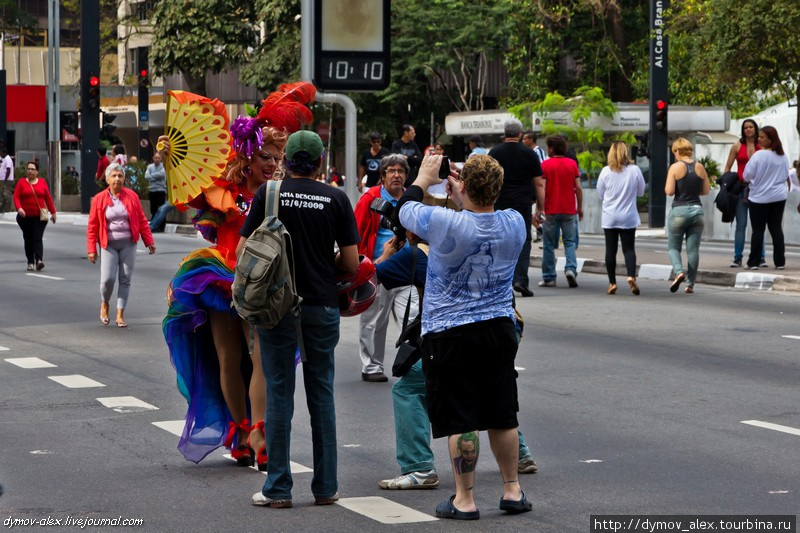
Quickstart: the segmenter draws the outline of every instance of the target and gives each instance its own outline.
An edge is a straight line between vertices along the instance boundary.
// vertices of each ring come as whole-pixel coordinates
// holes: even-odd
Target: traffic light
[[[61,129],[72,135],[77,135],[79,130],[78,121],[78,113],[74,112],[60,112],[60,121]]]
[[[148,86],[150,85],[149,78],[149,73],[147,69],[143,68],[139,72],[138,82],[140,86]]]
[[[91,109],[99,109],[100,105],[100,80],[97,75],[91,74],[87,80],[88,86],[88,104]]]
[[[649,148],[649,142],[650,132],[643,132],[645,133],[635,134],[635,137],[638,143],[636,155],[640,157],[650,157]]]
[[[113,134],[118,127],[112,123],[117,118],[115,114],[107,113],[103,113],[102,118],[102,125],[100,135],[100,140],[107,140],[113,144],[117,143],[113,140],[116,138]]]
[[[658,100],[656,103],[656,129],[663,131],[667,131],[667,115],[668,105],[666,101],[662,100]]]

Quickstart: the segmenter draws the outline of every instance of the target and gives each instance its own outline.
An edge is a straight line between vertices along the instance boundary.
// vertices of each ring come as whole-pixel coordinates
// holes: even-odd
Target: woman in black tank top
[[[686,293],[692,293],[699,263],[699,247],[704,225],[703,220],[704,211],[699,197],[708,194],[710,189],[708,177],[703,165],[693,160],[693,145],[685,138],[677,138],[672,145],[672,151],[677,161],[669,168],[664,192],[669,196],[675,196],[668,219],[668,252],[675,276],[669,290],[676,293],[682,281],[687,281]],[[687,268],[685,273],[682,264],[681,251],[684,238],[686,242]]]

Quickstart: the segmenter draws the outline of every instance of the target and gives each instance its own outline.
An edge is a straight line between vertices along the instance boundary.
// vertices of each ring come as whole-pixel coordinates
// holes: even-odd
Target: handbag
[[[416,290],[414,283],[416,268],[416,255],[418,252],[417,246],[412,246],[412,263],[411,282],[408,300],[404,316],[401,333],[396,343],[397,351],[392,369],[392,375],[395,377],[401,377],[407,373],[410,369],[422,357],[421,346],[421,312],[409,323],[411,299],[412,291]]]
[[[47,222],[50,216],[50,213],[47,208],[43,207],[39,207],[39,221]],[[39,201],[35,189],[32,184],[28,182],[31,188],[37,203],[37,207],[39,205]]]

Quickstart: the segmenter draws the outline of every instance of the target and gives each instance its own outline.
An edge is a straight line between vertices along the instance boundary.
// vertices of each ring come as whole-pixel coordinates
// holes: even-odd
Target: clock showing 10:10
[[[314,84],[321,90],[372,91],[385,89],[390,83],[390,0],[314,0]]]

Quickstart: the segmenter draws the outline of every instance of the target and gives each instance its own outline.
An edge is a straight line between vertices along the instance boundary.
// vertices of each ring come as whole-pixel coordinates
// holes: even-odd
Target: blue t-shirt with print
[[[512,303],[512,282],[514,269],[526,235],[525,222],[520,214],[511,209],[488,213],[458,212],[440,207],[427,206],[413,200],[401,205],[400,221],[403,226],[427,241],[430,245],[422,319],[422,333],[440,332],[461,325],[503,317],[515,318]]]

